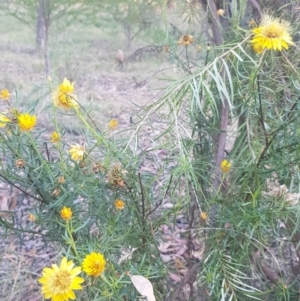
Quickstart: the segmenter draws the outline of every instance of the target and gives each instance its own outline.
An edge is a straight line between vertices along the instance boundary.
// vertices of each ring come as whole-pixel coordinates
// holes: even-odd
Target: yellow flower
[[[225,12],[226,11],[222,9],[218,9],[217,11],[217,15],[220,16],[224,16]]]
[[[115,119],[111,119],[108,124],[109,128],[109,129],[113,130],[117,128],[118,124],[118,121]]]
[[[35,127],[36,123],[36,116],[26,113],[24,114],[19,114],[17,118],[18,118],[18,124],[21,130],[24,131],[29,131]]]
[[[52,96],[53,102],[56,107],[62,108],[64,109],[79,108],[79,106],[77,102],[77,96],[73,93],[74,91],[74,84],[65,78],[64,78],[63,82],[60,84],[58,88],[53,91]]]
[[[194,41],[193,36],[189,35],[186,35],[182,36],[178,42],[177,43],[177,44],[181,44],[182,45],[187,46],[191,45]]]
[[[5,124],[11,121],[9,118],[2,114],[0,114],[0,127],[4,127],[7,125]]]
[[[261,44],[253,44],[252,47],[253,51],[258,54],[261,54],[264,50]]]
[[[59,134],[55,131],[50,135],[50,140],[52,143],[56,143],[59,142],[60,138]]]
[[[28,220],[34,222],[36,220],[36,216],[35,215],[30,213],[28,216]]]
[[[59,268],[56,264],[52,264],[52,268],[47,267],[43,268],[42,277],[37,280],[42,284],[42,292],[45,299],[51,298],[52,301],[67,301],[70,299],[75,300],[76,296],[73,290],[81,290],[82,288],[81,284],[85,280],[82,278],[77,276],[81,271],[81,267],[74,267],[73,261],[67,261],[67,257],[64,257],[61,262]]]
[[[227,173],[230,169],[231,165],[231,163],[225,159],[224,159],[221,164],[221,167],[220,168],[223,173]]]
[[[125,205],[125,204],[121,199],[117,199],[114,204],[114,205],[117,210],[121,210],[124,209]]]
[[[67,207],[64,206],[62,210],[60,211],[60,215],[62,219],[66,220],[70,220],[72,217],[72,212],[71,208]]]
[[[259,27],[253,28],[252,32],[254,36],[251,41],[254,49],[260,49],[259,46],[263,49],[272,49],[282,51],[282,48],[288,49],[289,45],[294,45],[292,38],[290,34],[291,30],[290,24],[288,22],[266,15],[264,15],[261,22]]]
[[[207,221],[208,217],[208,216],[207,212],[204,212],[204,211],[200,213],[200,219],[203,221]]]
[[[73,93],[74,91],[74,83],[72,83],[68,80],[65,77],[63,81],[59,86],[59,88],[60,92],[65,93]]]
[[[0,98],[7,101],[9,100],[10,96],[11,95],[7,89],[2,89],[4,90],[1,90],[0,94]]]
[[[86,256],[82,264],[83,271],[88,275],[91,276],[97,277],[101,275],[105,269],[106,262],[104,257],[101,253],[97,253],[93,252],[91,254],[87,255]]]
[[[80,144],[74,144],[76,145],[71,145],[71,149],[69,151],[70,154],[72,159],[75,161],[83,160],[84,154],[85,154],[85,150],[84,146],[78,145]]]

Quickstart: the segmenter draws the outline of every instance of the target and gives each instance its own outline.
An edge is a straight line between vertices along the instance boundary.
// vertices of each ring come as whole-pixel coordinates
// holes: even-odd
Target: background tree
[[[0,3],[0,9],[8,13],[23,23],[30,27],[35,31],[36,39],[36,51],[42,51],[44,57],[46,74],[50,73],[49,47],[48,47],[51,25],[56,24],[60,29],[69,27],[77,18],[84,16],[88,17],[91,13],[96,14],[92,6],[86,6],[83,2],[79,2],[75,0],[69,0],[65,1],[59,0],[27,0],[23,1],[19,0],[14,0],[10,1],[4,1]]]

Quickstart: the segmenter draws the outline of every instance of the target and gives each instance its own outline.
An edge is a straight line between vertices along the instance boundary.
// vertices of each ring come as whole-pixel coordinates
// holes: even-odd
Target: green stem
[[[29,133],[28,133],[30,140],[30,141],[32,144],[32,146],[37,154],[40,160],[45,166],[49,173],[49,174],[52,178],[52,179],[54,178],[51,170],[49,166],[37,148],[35,143],[33,139],[31,134]]]
[[[88,129],[93,133],[95,138],[97,138],[97,140],[105,144],[105,146],[107,146],[103,138],[103,137],[100,136],[87,122],[83,117],[80,112],[78,108],[75,106],[74,108],[77,114],[82,122],[86,127]]]
[[[69,236],[69,244],[70,244],[77,259],[78,261],[79,259],[79,257],[77,251],[75,242],[72,234],[72,230],[70,229],[70,225],[68,219],[66,222],[66,229]]]
[[[114,285],[112,284],[108,281],[104,275],[103,273],[101,276],[101,279],[111,287]]]

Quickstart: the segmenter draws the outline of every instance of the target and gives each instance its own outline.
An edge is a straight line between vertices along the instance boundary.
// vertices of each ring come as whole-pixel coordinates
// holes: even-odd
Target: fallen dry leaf
[[[159,244],[159,248],[158,246],[159,251],[163,253],[167,252],[169,247],[171,243],[169,242],[162,243],[162,242]]]
[[[181,277],[179,275],[175,274],[168,272],[170,273],[168,273],[171,279],[176,283],[176,282],[180,282],[181,281]]]
[[[0,215],[1,217],[5,217],[12,213],[16,207],[17,205],[17,197],[13,195],[4,195],[0,196]]]
[[[129,275],[133,284],[139,293],[143,296],[147,297],[147,300],[150,301],[156,301],[153,290],[153,287],[150,281],[146,278],[142,276],[138,275]]]
[[[160,254],[160,257],[163,263],[166,263],[172,260],[173,258],[173,256],[171,255]]]
[[[121,262],[128,260],[126,259],[131,259],[133,252],[138,248],[133,248],[130,250],[122,250],[122,256],[119,258],[118,263],[119,264],[123,263]]]

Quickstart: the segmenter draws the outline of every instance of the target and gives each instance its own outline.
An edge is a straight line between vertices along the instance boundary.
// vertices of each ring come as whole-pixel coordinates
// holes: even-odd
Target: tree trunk
[[[45,46],[45,26],[43,8],[43,0],[39,0],[37,7],[37,13],[36,32],[36,50],[39,51],[43,50]]]
[[[40,1],[42,4],[42,11],[44,27],[44,53],[45,67],[45,71],[48,76],[50,72],[50,66],[49,49],[48,45],[49,39],[50,21],[51,23],[50,16],[51,12],[50,7],[50,0],[40,0]]]

